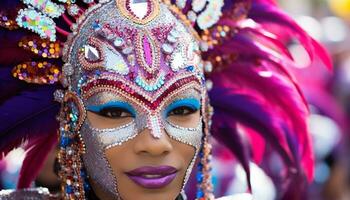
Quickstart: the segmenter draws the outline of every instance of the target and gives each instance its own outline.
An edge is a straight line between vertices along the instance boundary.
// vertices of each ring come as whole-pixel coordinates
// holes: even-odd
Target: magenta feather
[[[267,29],[269,25],[276,25],[280,27],[278,30],[279,34],[286,34],[290,36],[290,38],[295,38],[299,40],[309,54],[311,60],[314,61],[319,58],[330,70],[332,67],[332,63],[329,55],[323,46],[322,46],[310,36],[290,17],[278,8],[269,4],[263,3],[254,3],[251,8],[251,10],[249,13],[249,17],[257,22],[262,24],[267,27],[264,28]]]
[[[254,140],[254,134],[249,134],[249,128],[251,128],[262,136],[269,146],[276,142],[280,144],[279,148],[275,146],[274,149],[280,154],[287,165],[299,171],[294,176],[295,180],[303,180],[302,175],[311,181],[313,177],[313,156],[310,136],[306,123],[308,112],[307,102],[298,83],[289,70],[297,67],[283,41],[287,38],[295,38],[299,40],[310,56],[311,63],[322,61],[326,67],[331,68],[331,60],[326,50],[303,30],[287,15],[278,9],[274,1],[259,1],[253,1],[247,18],[240,21],[233,21],[227,13],[219,22],[220,25],[227,25],[233,29],[237,30],[235,35],[208,52],[205,56],[212,57],[228,54],[237,54],[237,59],[230,64],[226,63],[210,76],[214,83],[213,92],[222,87],[228,88],[235,94],[247,95],[262,108],[267,109],[265,116],[270,122],[265,121],[265,126],[272,130],[268,135],[264,129],[256,127],[259,121],[253,120],[244,121],[241,111],[237,117],[233,111],[226,114],[233,117],[232,121],[241,123],[248,128],[247,137]],[[225,98],[221,95],[211,95],[211,102],[215,102],[214,110],[220,109],[220,105],[227,105],[223,110],[227,111],[230,107],[250,105],[251,101],[247,100],[236,105],[231,96],[232,104],[224,104]],[[215,120],[214,124],[226,120],[224,116],[218,117],[214,115]],[[261,152],[261,147],[256,149],[252,146],[253,155],[257,151]],[[245,113],[254,117],[255,111]],[[268,27],[279,27],[277,31]]]
[[[28,187],[35,176],[27,176],[28,174],[32,173],[36,175],[42,164],[46,155],[50,149],[50,145],[53,145],[53,140],[54,139],[48,140],[51,136],[57,138],[57,134],[58,124],[55,118],[58,112],[59,106],[57,103],[53,102],[53,92],[56,87],[54,86],[31,86],[33,87],[28,87],[15,95],[8,98],[0,104],[0,121],[2,122],[0,126],[0,153],[2,157],[14,148],[21,146],[29,150],[24,163],[30,163],[30,165],[24,165],[20,173],[25,174],[19,178],[20,187]],[[43,142],[42,138],[46,138],[48,141],[52,141],[42,146]],[[37,153],[39,155],[35,159],[33,156]]]
[[[56,147],[58,139],[58,135],[51,132],[55,131],[49,130],[48,129],[48,133],[51,133],[45,136],[39,137],[34,140],[32,139],[27,146],[31,147],[27,150],[25,158],[23,162],[23,165],[20,172],[19,181],[17,187],[21,189],[21,188],[25,188],[29,187],[32,182],[37,176],[43,166],[46,159],[49,153]]]

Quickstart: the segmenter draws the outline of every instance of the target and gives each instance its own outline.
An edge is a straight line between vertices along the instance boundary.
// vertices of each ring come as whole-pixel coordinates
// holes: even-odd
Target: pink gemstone
[[[150,42],[147,36],[143,36],[143,41],[144,53],[144,57],[146,62],[148,66],[151,66],[152,64],[152,50]]]

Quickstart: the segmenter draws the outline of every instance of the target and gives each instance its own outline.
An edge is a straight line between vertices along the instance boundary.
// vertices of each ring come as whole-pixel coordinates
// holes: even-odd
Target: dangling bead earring
[[[90,185],[88,183],[88,178],[85,170],[82,163],[82,155],[84,154],[85,148],[82,140],[80,136],[79,130],[83,121],[85,117],[84,107],[81,101],[75,94],[70,92],[66,92],[64,99],[61,106],[62,106],[59,118],[60,124],[60,128],[59,132],[60,138],[60,150],[58,154],[58,161],[60,165],[59,176],[61,180],[61,188],[63,196],[62,199],[69,200],[73,199],[84,200],[90,189]]]
[[[208,99],[204,99],[202,105],[204,105],[202,111],[204,117],[203,120],[204,128],[203,130],[204,134],[202,140],[202,145],[199,154],[200,162],[198,163],[197,170],[197,183],[198,181],[197,195],[196,199],[199,200],[213,200],[214,198],[213,192],[213,188],[211,172],[211,166],[210,162],[212,157],[211,152],[212,147],[210,143],[209,144],[210,133],[211,117],[213,114],[213,108],[209,105],[209,101]]]
[[[211,144],[209,144],[207,135],[206,137],[205,135],[203,138],[203,144],[201,149],[199,153],[200,162],[198,163],[197,170],[197,180],[198,184],[197,193],[197,200],[209,200],[214,199],[213,193],[213,189],[211,173],[211,167],[210,163],[211,159]]]

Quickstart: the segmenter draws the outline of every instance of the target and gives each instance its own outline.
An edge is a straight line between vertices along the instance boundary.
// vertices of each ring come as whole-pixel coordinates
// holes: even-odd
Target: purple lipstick
[[[177,169],[173,167],[169,166],[160,166],[156,167],[147,166],[138,168],[126,173],[127,176],[133,181],[137,184],[145,188],[150,189],[158,189],[166,186],[172,182],[175,178],[177,173]]]

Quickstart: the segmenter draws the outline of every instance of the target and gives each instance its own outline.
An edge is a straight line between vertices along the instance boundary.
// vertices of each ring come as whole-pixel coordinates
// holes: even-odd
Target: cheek
[[[176,153],[178,158],[181,158],[182,161],[184,166],[187,168],[190,163],[195,155],[195,148],[192,146],[176,141],[175,140],[173,145],[175,150],[174,149],[174,153]]]
[[[118,173],[124,170],[124,165],[131,162],[131,159],[133,155],[132,150],[132,146],[131,142],[126,142],[119,146],[116,146],[106,150],[105,153],[107,159],[110,165],[114,172],[114,173]]]

